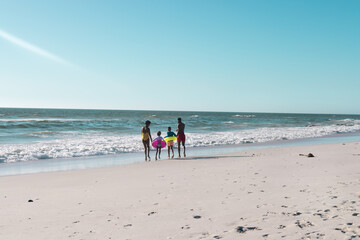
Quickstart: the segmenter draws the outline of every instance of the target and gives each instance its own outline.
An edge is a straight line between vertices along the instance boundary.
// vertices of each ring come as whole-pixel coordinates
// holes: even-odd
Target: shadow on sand
[[[178,158],[170,159],[173,160],[194,160],[211,159],[228,158],[242,158],[255,157],[255,155],[233,155],[229,156],[204,156],[194,157]]]

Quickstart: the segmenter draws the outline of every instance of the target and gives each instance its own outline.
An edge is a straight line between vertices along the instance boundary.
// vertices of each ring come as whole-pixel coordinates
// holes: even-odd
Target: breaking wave
[[[71,137],[28,144],[6,144],[0,145],[0,162],[12,162],[59,158],[67,158],[93,156],[126,153],[139,152],[143,150],[143,146],[139,135],[105,136],[95,134],[82,135],[75,137]],[[250,129],[238,131],[198,133],[187,133],[187,147],[203,147],[229,145],[252,143],[262,143],[266,142],[320,137],[332,135],[339,133],[348,133],[360,131],[360,120],[345,119],[333,121],[332,125],[322,126],[294,127],[262,128]],[[53,133],[44,131],[33,133],[40,135]]]

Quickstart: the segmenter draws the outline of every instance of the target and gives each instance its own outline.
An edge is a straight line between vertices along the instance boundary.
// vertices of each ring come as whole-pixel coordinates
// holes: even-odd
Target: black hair
[[[171,127],[169,125],[168,130],[171,131]]]
[[[150,124],[152,123],[148,120],[144,123],[146,124]]]
[[[158,131],[157,134],[159,137],[161,135],[161,131]]]
[[[183,119],[179,118],[178,117],[178,121],[181,121]]]

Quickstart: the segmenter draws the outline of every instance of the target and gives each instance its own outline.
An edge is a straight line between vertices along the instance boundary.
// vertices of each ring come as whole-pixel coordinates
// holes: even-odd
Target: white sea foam
[[[115,136],[105,136],[89,134],[84,136],[66,138],[29,144],[6,144],[0,145],[0,162],[10,162],[57,158],[68,158],[86,156],[90,156],[137,152],[143,151],[143,147],[139,135]],[[297,127],[275,128],[262,128],[228,132],[191,133],[187,133],[187,147],[201,147],[227,145],[250,143],[262,143],[272,141],[290,140],[295,139],[320,137],[340,133],[347,133],[360,131],[360,120],[351,120],[349,124],[336,124],[325,126]]]
[[[232,124],[235,122],[231,121],[227,121],[223,123]]]
[[[0,161],[6,162],[23,161],[42,159],[61,158],[67,158],[85,156],[91,156],[113,154],[119,153],[136,152],[140,151],[142,144],[138,136],[87,136],[87,137],[67,139],[63,139],[48,141],[46,143],[42,142],[31,144],[8,144],[0,146]]]
[[[254,115],[234,115],[234,117],[238,117],[247,118],[253,118],[257,116]]]
[[[351,126],[360,125],[360,120],[354,119],[349,119],[335,120],[331,120],[330,118],[330,121],[337,125],[342,125]]]

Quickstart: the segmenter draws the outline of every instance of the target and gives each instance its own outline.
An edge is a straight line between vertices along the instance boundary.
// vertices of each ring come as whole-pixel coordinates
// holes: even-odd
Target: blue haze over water
[[[105,155],[115,155],[120,156],[125,153],[137,153],[143,150],[141,140],[140,129],[146,119],[151,121],[152,136],[155,137],[157,131],[163,131],[162,136],[166,135],[167,127],[171,126],[175,132],[177,125],[177,118],[181,116],[186,126],[186,131],[188,152],[192,148],[222,146],[239,146],[255,143],[284,142],[288,140],[311,139],[329,136],[341,136],[348,134],[360,135],[360,115],[306,114],[254,113],[206,112],[140,111],[104,110],[73,110],[51,109],[20,109],[0,108],[0,162],[4,164],[14,162],[56,159],[73,159],[81,157],[87,157]]]

